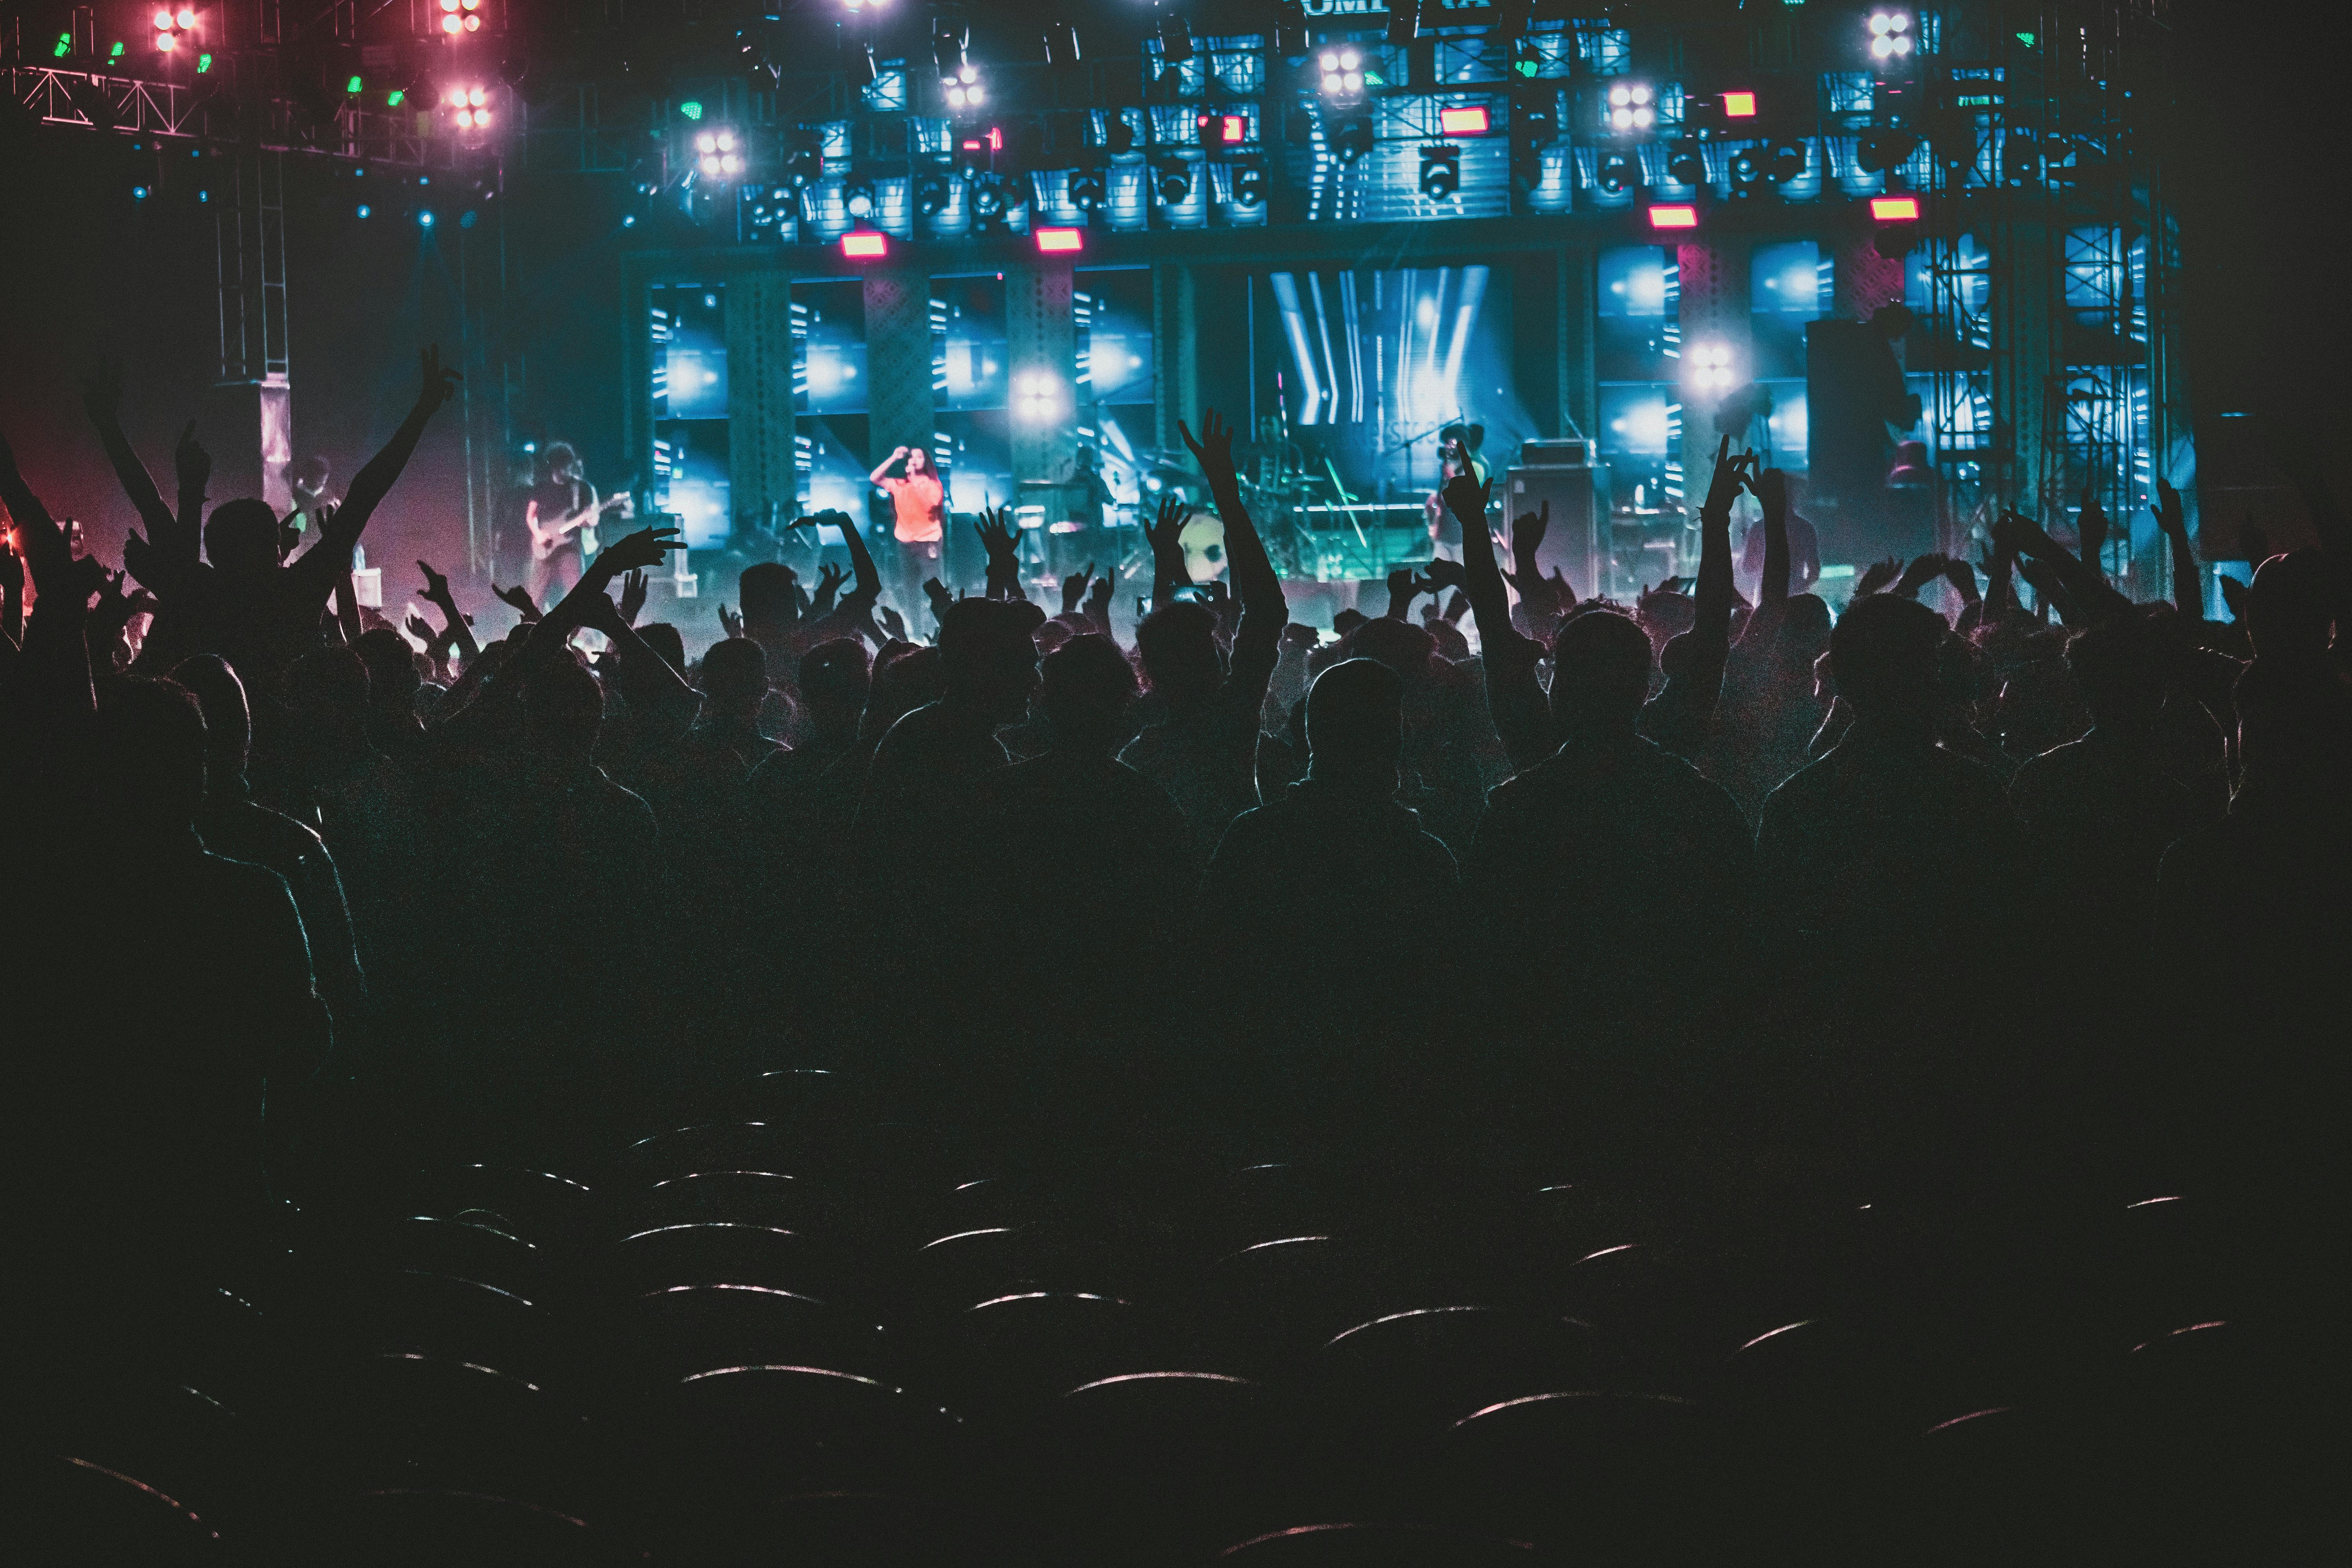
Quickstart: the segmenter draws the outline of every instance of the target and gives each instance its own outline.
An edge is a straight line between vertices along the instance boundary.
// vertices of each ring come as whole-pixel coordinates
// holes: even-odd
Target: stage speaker
[[[1514,518],[1549,504],[1549,524],[1538,554],[1538,568],[1548,576],[1555,566],[1563,572],[1580,599],[1597,596],[1608,587],[1607,543],[1597,523],[1592,468],[1587,462],[1516,466],[1507,470],[1502,509],[1505,515],[1493,522],[1499,533],[1506,531]]]

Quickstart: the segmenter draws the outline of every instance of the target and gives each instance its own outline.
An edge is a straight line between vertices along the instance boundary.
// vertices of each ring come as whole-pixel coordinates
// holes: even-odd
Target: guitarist
[[[559,595],[579,582],[584,556],[580,531],[594,523],[600,512],[598,492],[583,478],[578,455],[568,442],[548,443],[541,454],[546,479],[528,492],[525,503],[525,520],[529,546],[524,584],[533,601],[549,605],[551,587]]]

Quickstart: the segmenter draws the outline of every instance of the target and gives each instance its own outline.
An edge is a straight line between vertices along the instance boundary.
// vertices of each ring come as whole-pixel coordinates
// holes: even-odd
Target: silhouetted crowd
[[[442,574],[418,563],[439,624],[394,625],[355,602],[352,552],[454,380],[430,353],[413,412],[292,557],[266,503],[208,500],[206,455],[184,437],[167,504],[115,420],[119,377],[89,387],[88,410],[142,521],[117,572],[75,552],[4,446],[0,727],[5,727],[7,1139],[19,1353],[37,1398],[72,1406],[75,1370],[142,1337],[161,1294],[267,1278],[331,1215],[394,1211],[418,1169],[588,1173],[633,1140],[698,1123],[762,1072],[827,1072],[856,1082],[861,1127],[913,1129],[934,1158],[1022,1166],[1048,1186],[1164,1152],[1535,1177],[1565,1163],[1667,1189],[1705,1188],[1717,1218],[1793,1195],[1935,1215],[1996,1257],[2000,1224],[2075,1200],[2198,1194],[2231,1216],[2231,1258],[2271,1284],[2284,1321],[2339,1241],[2352,723],[2342,521],[2313,486],[2326,545],[2262,561],[2227,624],[2206,619],[2180,499],[2158,483],[2176,600],[2136,605],[2103,573],[2095,502],[2074,548],[2007,512],[1979,564],[1939,556],[1871,567],[1842,610],[1791,588],[1788,481],[1724,447],[1703,499],[1698,576],[1618,605],[1536,566],[1548,518],[1519,516],[1501,539],[1475,479],[1449,484],[1463,556],[1391,576],[1385,613],[1300,627],[1242,500],[1225,424],[1184,432],[1226,531],[1231,584],[1189,585],[1174,504],[1152,521],[1150,610],[1122,631],[1112,574],[1072,574],[1035,601],[1006,514],[984,516],[985,586],[893,605],[858,526],[835,513],[849,560],[811,585],[777,563],[747,567],[722,638],[641,617],[675,530],[643,529],[594,554],[575,587],[483,643]],[[1732,516],[1743,491],[1761,508],[1752,594],[1735,586]]]

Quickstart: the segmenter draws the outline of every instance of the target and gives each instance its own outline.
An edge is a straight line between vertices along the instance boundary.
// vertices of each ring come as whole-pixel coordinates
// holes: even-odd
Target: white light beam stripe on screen
[[[1321,353],[1320,371],[1328,410],[1327,423],[1337,423],[1339,394],[1337,372],[1331,344],[1328,314],[1324,299],[1318,272],[1309,271],[1307,277]]]
[[[1270,274],[1270,284],[1282,317],[1284,329],[1290,346],[1292,361],[1304,383],[1306,396],[1298,423],[1303,426],[1318,424],[1322,395],[1310,350],[1305,335],[1304,321],[1294,275],[1284,271]]]
[[[1364,387],[1361,346],[1360,318],[1356,275],[1352,268],[1339,274],[1343,334],[1349,372],[1349,420],[1360,425],[1364,421]]]
[[[1447,396],[1458,405],[1461,365],[1487,280],[1488,268],[1481,264],[1463,268],[1452,340],[1448,349],[1442,383]],[[1459,410],[1466,419],[1468,411]]]

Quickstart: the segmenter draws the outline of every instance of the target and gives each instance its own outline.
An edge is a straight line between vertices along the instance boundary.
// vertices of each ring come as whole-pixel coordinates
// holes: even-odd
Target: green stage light
[[[702,118],[703,105],[698,100],[684,100],[678,106],[679,112],[687,119],[698,121]]]
[[[354,74],[348,79],[345,89],[346,93],[355,95],[361,93],[363,89],[363,83],[361,76]]]
[[[386,100],[387,108],[395,108],[400,106],[404,100],[406,95],[404,89],[394,89],[388,92]]]

